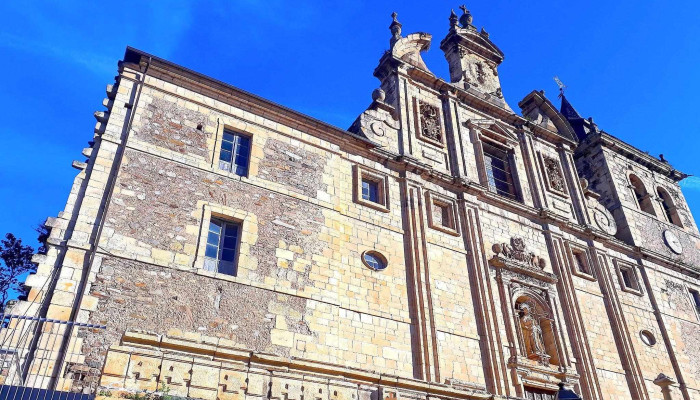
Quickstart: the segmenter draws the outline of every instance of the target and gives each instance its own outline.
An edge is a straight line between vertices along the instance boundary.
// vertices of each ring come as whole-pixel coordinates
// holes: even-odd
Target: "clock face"
[[[678,238],[673,231],[669,230],[665,230],[663,233],[664,240],[666,244],[673,252],[677,254],[681,254],[683,250],[682,246]]]

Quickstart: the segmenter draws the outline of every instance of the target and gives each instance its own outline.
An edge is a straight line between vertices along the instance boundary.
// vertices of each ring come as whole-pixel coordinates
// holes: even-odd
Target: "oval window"
[[[362,256],[363,263],[369,268],[373,270],[378,271],[385,269],[387,265],[386,259],[380,254],[374,251],[365,251]]]
[[[653,346],[656,342],[656,340],[652,333],[646,330],[644,330],[640,332],[640,336],[642,340],[645,344],[649,346]]]

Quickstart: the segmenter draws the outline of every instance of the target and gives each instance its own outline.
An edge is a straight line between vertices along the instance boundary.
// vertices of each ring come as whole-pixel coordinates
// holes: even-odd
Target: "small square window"
[[[454,200],[428,192],[426,194],[428,209],[428,221],[431,228],[445,232],[454,235],[458,235],[457,226],[456,209]]]
[[[358,165],[354,165],[354,198],[355,202],[387,213],[389,209],[387,176],[370,170]]]
[[[622,264],[618,264],[618,271],[621,287],[623,291],[631,292],[637,294],[641,294],[641,288],[636,272],[635,267],[631,265]]]
[[[240,176],[247,176],[250,156],[251,138],[243,134],[227,130],[224,130],[219,157],[219,169],[228,171]]]
[[[209,224],[205,253],[204,268],[207,271],[215,272],[228,275],[236,276],[237,270],[237,260],[238,244],[241,227],[239,223],[213,218]]]

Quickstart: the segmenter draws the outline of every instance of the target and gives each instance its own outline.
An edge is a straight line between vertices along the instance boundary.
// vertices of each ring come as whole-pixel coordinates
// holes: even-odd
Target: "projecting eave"
[[[149,63],[148,75],[164,80],[206,96],[293,128],[298,129],[313,135],[329,139],[331,141],[345,140],[362,147],[371,148],[377,147],[378,144],[361,135],[356,134],[317,119],[223,82],[137,49],[127,46],[122,63],[139,71],[142,64]]]
[[[600,145],[613,151],[656,172],[668,177],[677,182],[689,176],[673,168],[669,163],[661,161],[655,157],[603,131],[599,132],[589,134],[576,151],[585,151],[590,148]]]

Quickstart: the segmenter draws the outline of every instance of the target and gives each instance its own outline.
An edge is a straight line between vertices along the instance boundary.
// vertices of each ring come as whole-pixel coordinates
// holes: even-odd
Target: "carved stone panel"
[[[566,195],[566,184],[563,175],[560,163],[556,158],[549,156],[543,155],[542,158],[547,180],[547,187],[551,190],[560,194]]]
[[[435,106],[418,100],[419,127],[419,131],[421,138],[441,145],[443,141],[443,134],[440,119],[440,109]]]

